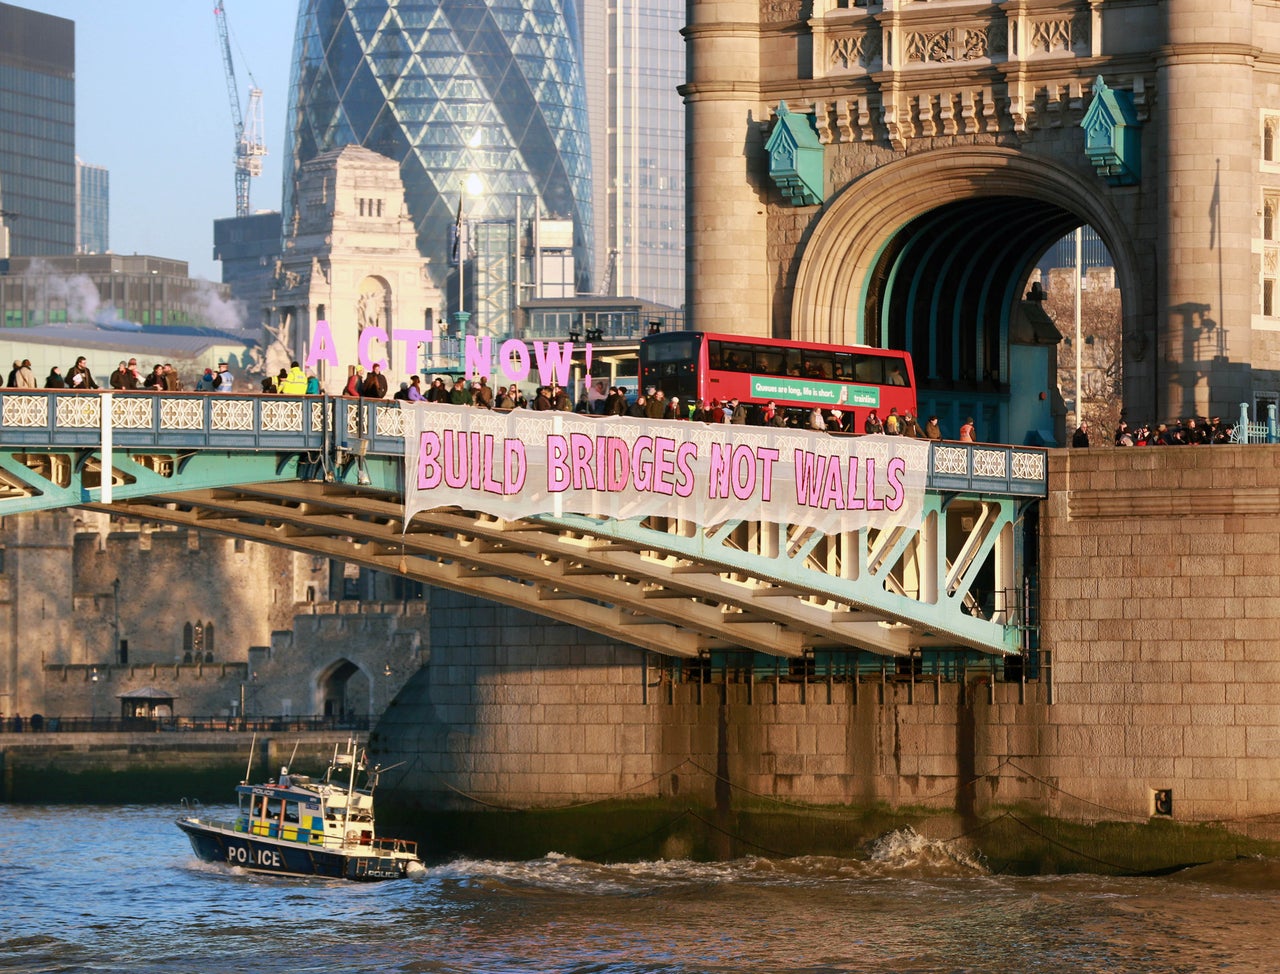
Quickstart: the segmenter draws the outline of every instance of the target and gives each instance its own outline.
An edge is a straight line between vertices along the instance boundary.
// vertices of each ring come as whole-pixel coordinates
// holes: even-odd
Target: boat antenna
[[[344,806],[343,832],[344,842],[349,841],[349,826],[351,810],[351,803],[355,796],[355,749],[358,745],[354,738],[348,738],[348,754],[350,766],[350,775],[347,793],[347,800]]]
[[[242,783],[246,784],[250,781],[252,764],[256,746],[256,730],[252,737],[248,761],[246,769],[246,773]]]
[[[294,761],[296,754],[300,741],[295,740],[295,743],[288,763],[288,767],[292,768],[294,765]]]

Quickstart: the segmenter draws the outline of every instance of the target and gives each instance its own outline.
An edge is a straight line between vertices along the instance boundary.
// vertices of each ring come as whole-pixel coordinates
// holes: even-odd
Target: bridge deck
[[[949,442],[931,444],[924,518],[914,529],[848,531],[830,536],[796,525],[739,520],[708,526],[659,517],[614,520],[566,513],[512,521],[455,508],[421,512],[404,524],[405,411],[396,403],[310,397],[190,394],[110,394],[27,390],[0,394],[0,514],[81,505],[290,547],[490,598],[671,655],[695,656],[719,649],[743,648],[779,656],[799,656],[821,648],[852,647],[898,657],[926,647],[960,647],[1011,654],[1025,649],[1030,619],[1022,578],[1022,515],[1047,492],[1047,462],[1043,449]]]

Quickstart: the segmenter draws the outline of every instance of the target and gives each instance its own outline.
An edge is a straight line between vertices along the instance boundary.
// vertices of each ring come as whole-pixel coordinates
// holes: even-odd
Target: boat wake
[[[990,873],[981,856],[960,849],[951,842],[925,838],[909,826],[883,834],[868,846],[868,861],[883,869],[885,874],[900,875],[905,873],[946,876],[962,876],[985,875]]]
[[[661,860],[603,864],[552,853],[539,859],[520,861],[461,859],[426,869],[426,879],[452,885],[496,891],[506,888],[513,892],[578,892],[599,895],[638,896],[729,884],[765,887],[801,887],[880,878],[957,878],[987,876],[990,872],[980,858],[945,841],[928,839],[908,827],[882,835],[868,845],[865,858],[854,859],[814,856],[783,859],[752,857],[720,862],[698,862],[687,860]]]

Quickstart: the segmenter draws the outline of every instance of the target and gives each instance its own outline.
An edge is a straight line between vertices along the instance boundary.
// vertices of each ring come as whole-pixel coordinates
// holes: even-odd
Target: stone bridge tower
[[[1052,243],[1081,225],[1092,225],[1111,251],[1123,297],[1123,365],[1126,409],[1138,419],[1234,413],[1239,402],[1275,401],[1280,382],[1280,312],[1275,291],[1280,202],[1280,7],[1251,0],[692,0],[689,6],[687,106],[689,160],[688,305],[691,327],[909,348],[915,357],[922,404],[990,417],[988,436],[1021,441],[1019,402],[1042,393],[1009,329],[1034,264]]]

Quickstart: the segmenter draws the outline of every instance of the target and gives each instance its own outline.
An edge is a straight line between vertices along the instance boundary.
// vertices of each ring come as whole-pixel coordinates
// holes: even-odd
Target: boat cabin
[[[239,813],[234,830],[261,836],[314,845],[339,845],[345,842],[369,845],[373,840],[372,795],[358,791],[349,796],[346,792],[312,784],[308,775],[282,775],[282,784],[238,785]]]

